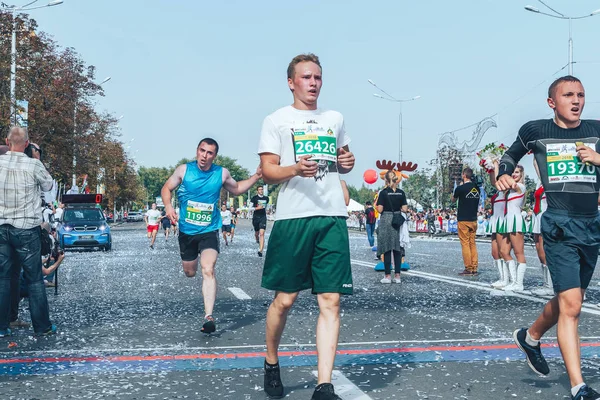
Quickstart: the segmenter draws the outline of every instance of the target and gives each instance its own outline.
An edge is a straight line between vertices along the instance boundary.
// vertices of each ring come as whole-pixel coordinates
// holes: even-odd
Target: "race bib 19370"
[[[548,178],[550,183],[571,182],[596,182],[596,168],[594,165],[581,162],[577,154],[575,141],[570,143],[555,143],[546,145],[546,153],[548,172]],[[595,143],[584,143],[584,145],[595,149]]]
[[[321,129],[303,129],[295,129],[293,133],[293,140],[295,149],[296,161],[299,161],[300,157],[310,155],[313,161],[323,160],[335,162],[337,161],[337,141],[333,131],[329,128],[326,132]]]
[[[185,218],[185,222],[198,226],[209,226],[212,221],[212,217],[214,206],[213,204],[209,204],[192,201],[188,201],[186,211]]]

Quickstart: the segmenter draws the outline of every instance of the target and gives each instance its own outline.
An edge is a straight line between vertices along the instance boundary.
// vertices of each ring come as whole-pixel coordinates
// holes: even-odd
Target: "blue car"
[[[103,214],[100,209],[93,206],[81,207],[67,207],[63,213],[62,222],[58,230],[60,246],[64,249],[76,247],[82,247],[99,248],[105,250],[111,250],[112,246],[112,242],[110,228]]]

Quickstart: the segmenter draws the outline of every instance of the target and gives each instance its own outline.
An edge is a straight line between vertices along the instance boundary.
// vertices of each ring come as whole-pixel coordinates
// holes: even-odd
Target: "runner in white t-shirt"
[[[350,260],[348,232],[346,224],[347,213],[339,173],[349,173],[354,166],[354,157],[348,146],[350,139],[346,136],[343,116],[338,112],[318,108],[317,101],[322,84],[322,72],[318,58],[313,54],[303,54],[294,58],[288,66],[288,85],[294,97],[293,104],[278,110],[264,119],[259,146],[264,181],[268,184],[282,183],[278,197],[274,225],[271,233],[263,271],[262,286],[276,293],[267,313],[266,334],[267,353],[265,363],[264,390],[271,397],[284,396],[278,360],[278,348],[289,311],[301,290],[310,289],[317,295],[320,312],[317,324],[318,382],[313,398],[328,400],[340,399],[335,394],[331,379],[340,327],[339,306],[340,294],[352,294],[353,287]]]
[[[228,241],[227,236],[231,236],[231,230],[232,214],[227,208],[225,204],[224,203],[221,207],[221,213],[220,211],[222,222],[222,235],[225,242],[226,246],[228,246]]]
[[[146,221],[148,239],[150,239],[150,248],[154,250],[154,244],[159,227],[159,223],[161,218],[162,218],[161,213],[157,208],[156,203],[153,203],[150,210],[147,211],[144,217],[145,223]]]

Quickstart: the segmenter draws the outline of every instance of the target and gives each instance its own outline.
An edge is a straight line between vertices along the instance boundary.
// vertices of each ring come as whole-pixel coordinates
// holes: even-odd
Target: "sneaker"
[[[462,276],[471,276],[472,274],[472,272],[466,269],[461,272],[457,274],[459,275]]]
[[[15,328],[29,328],[30,326],[30,324],[24,321],[18,319],[9,323],[9,327],[14,329]]]
[[[152,245],[148,246],[151,248],[149,249],[154,249],[154,246]]]
[[[400,284],[401,282],[401,278],[399,277],[396,278],[395,276],[393,279],[394,284],[395,283]]]
[[[343,400],[335,394],[334,387],[331,383],[322,383],[316,387],[311,400]]]
[[[10,328],[5,330],[0,330],[0,338],[11,336],[12,333]]]
[[[581,388],[580,388],[576,395],[571,397],[572,400],[595,400],[600,399],[600,393],[597,392],[591,388],[586,385],[585,385]]]
[[[385,277],[379,281],[381,282],[379,283],[386,284],[390,284],[392,282],[390,278]]]
[[[525,339],[528,331],[524,328],[514,330],[513,337],[515,342],[519,348],[526,356],[527,362],[529,366],[533,371],[542,376],[545,376],[549,374],[549,367],[541,352],[541,345],[533,346],[527,344]]]
[[[281,381],[280,376],[280,368],[278,363],[274,365],[268,365],[265,359],[264,368],[264,390],[270,398],[278,399],[283,397],[284,388]]]
[[[258,257],[263,257],[263,253],[260,251],[258,251]]]
[[[36,335],[41,336],[47,336],[51,335],[56,334],[57,330],[57,326],[53,324],[52,324],[50,329],[42,333],[36,333]]]
[[[213,315],[208,315],[210,316],[205,317],[205,321],[201,329],[201,332],[204,333],[208,334],[212,333],[216,331],[216,325],[212,316]]]

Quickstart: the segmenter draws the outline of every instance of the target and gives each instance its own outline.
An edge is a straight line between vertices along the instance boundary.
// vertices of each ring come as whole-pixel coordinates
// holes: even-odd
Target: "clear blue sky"
[[[404,105],[404,159],[423,165],[434,156],[440,133],[466,126],[498,112],[498,128],[489,130],[481,145],[494,141],[512,142],[519,128],[526,120],[550,117],[545,101],[547,88],[552,79],[567,73],[552,75],[567,64],[568,22],[524,11],[525,4],[543,8],[536,0],[380,1],[345,0],[327,1],[245,1],[67,0],[60,6],[33,11],[30,16],[63,47],[74,47],[88,64],[96,65],[98,81],[109,75],[113,79],[104,85],[106,97],[97,99],[100,108],[121,116],[122,139],[140,166],[169,166],[184,157],[193,157],[199,139],[210,135],[221,143],[221,153],[235,158],[253,172],[259,160],[256,152],[262,121],[266,115],[292,101],[286,82],[286,66],[297,53],[314,52],[322,59],[324,84],[319,106],[343,112],[357,162],[354,170],[346,179],[352,184],[361,185],[364,170],[375,167],[376,159],[398,159],[398,106],[371,96],[376,91],[366,80],[371,79],[397,98],[422,97]],[[588,95],[584,118],[597,118],[600,113],[600,89],[598,41],[600,37],[600,15],[573,23],[575,75],[582,79]],[[600,0],[549,0],[548,4],[565,14],[582,15],[600,8]],[[461,140],[470,139],[472,129],[457,132]]]

